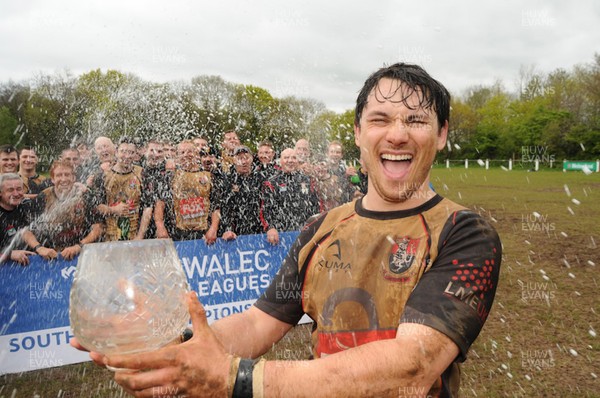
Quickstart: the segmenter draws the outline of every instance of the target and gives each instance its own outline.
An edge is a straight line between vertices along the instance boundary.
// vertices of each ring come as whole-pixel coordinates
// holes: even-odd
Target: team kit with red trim
[[[458,391],[459,375],[458,363],[465,360],[468,349],[478,335],[486,319],[493,301],[501,258],[501,245],[498,235],[490,224],[478,214],[437,195],[417,208],[390,212],[377,212],[364,209],[361,198],[313,218],[304,227],[270,286],[255,304],[259,309],[284,322],[295,325],[305,313],[314,321],[312,341],[314,357],[321,357],[377,340],[395,338],[399,323],[422,324],[442,332],[456,343],[460,350],[459,356],[433,385],[429,393],[455,396]]]

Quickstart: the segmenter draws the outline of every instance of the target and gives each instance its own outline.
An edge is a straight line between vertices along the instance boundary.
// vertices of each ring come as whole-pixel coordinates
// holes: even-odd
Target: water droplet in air
[[[573,197],[572,201],[574,204],[579,205],[582,203],[578,200],[574,198]]]
[[[578,355],[577,351],[573,350],[575,349],[570,348],[569,351],[569,352],[572,356],[577,357]]]
[[[593,173],[593,172],[588,166],[584,165],[582,168],[583,173],[587,175],[589,175]]]

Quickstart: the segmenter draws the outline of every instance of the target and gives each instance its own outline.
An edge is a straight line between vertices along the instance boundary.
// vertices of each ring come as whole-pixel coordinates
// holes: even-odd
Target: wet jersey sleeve
[[[308,220],[307,225],[303,228],[283,262],[279,270],[272,281],[270,285],[256,302],[255,306],[264,312],[283,322],[294,325],[301,319],[304,314],[302,306],[302,298],[303,294],[302,290],[306,267],[300,267],[298,263],[300,251],[310,242],[315,232],[322,223],[323,216],[316,216]]]
[[[445,224],[440,237],[437,257],[429,270],[425,272],[408,299],[400,323],[415,323],[427,325],[443,333],[455,342],[460,350],[458,361],[464,361],[467,351],[478,335],[486,320],[492,305],[499,277],[499,270],[501,259],[501,244],[497,233],[489,223],[476,214],[468,211],[462,211],[453,214]]]

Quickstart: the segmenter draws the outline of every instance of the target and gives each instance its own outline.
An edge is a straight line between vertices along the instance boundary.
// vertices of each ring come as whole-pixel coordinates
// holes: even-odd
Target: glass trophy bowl
[[[69,316],[72,329],[80,344],[87,349],[105,354],[126,354],[154,350],[178,339],[188,324],[189,316],[185,294],[189,289],[186,277],[173,243],[170,239],[154,239],[152,240],[108,242],[85,245],[79,257],[70,294]]]

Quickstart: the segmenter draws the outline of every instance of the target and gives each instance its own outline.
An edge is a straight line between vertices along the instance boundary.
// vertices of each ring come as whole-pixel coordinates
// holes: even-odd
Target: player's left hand
[[[74,245],[64,249],[60,252],[61,256],[66,260],[71,260],[81,252],[81,246],[79,245]]]
[[[227,241],[231,240],[235,240],[237,237],[237,235],[232,231],[227,231],[223,233],[222,238],[223,240]]]
[[[119,384],[129,393],[137,397],[176,396],[199,397],[220,397],[227,396],[228,392],[227,380],[233,356],[227,352],[212,331],[207,322],[205,310],[198,300],[196,293],[192,292],[187,296],[190,315],[192,320],[193,336],[189,341],[181,344],[167,346],[152,352],[127,355],[115,355],[105,358],[105,364],[112,367],[130,369],[126,371],[119,371],[115,373],[115,381]]]
[[[217,230],[212,228],[210,228],[208,229],[204,236],[204,239],[207,245],[211,245],[215,243],[217,239]]]
[[[57,258],[58,254],[54,249],[43,247],[39,247],[36,251],[36,253],[46,260],[51,260]]]

